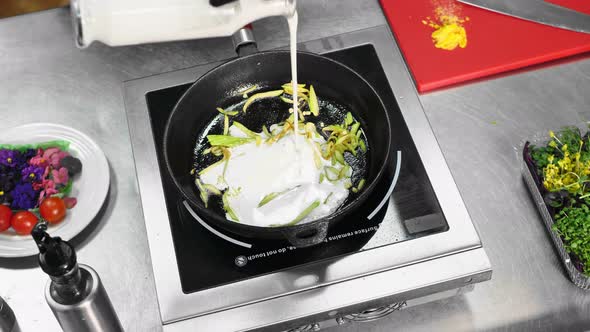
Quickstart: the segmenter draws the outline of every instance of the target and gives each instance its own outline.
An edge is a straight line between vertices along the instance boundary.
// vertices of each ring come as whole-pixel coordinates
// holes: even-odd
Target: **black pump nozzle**
[[[36,225],[31,233],[36,243],[40,253],[39,256],[39,264],[43,271],[52,277],[58,277],[63,276],[69,273],[77,267],[77,260],[75,251],[72,245],[58,237],[51,237],[46,231],[48,226],[44,223],[40,223]]]

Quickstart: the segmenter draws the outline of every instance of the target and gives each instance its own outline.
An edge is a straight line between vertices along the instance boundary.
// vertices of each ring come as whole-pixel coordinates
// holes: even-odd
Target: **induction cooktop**
[[[405,64],[387,27],[383,26],[301,44],[298,49],[322,54],[353,68],[374,87],[384,102],[392,124],[391,152],[386,175],[364,205],[352,216],[330,229],[324,242],[310,248],[296,248],[283,241],[266,241],[237,236],[215,227],[193,210],[177,191],[164,163],[162,145],[165,124],[176,102],[194,81],[222,61],[125,82],[125,99],[132,144],[162,321],[166,331],[211,329],[232,331],[257,329],[284,330],[307,324],[330,320],[339,324],[368,308],[370,313],[390,312],[439,294],[457,294],[456,290],[491,278],[490,264],[456,187],[423,111]]]
[[[182,198],[174,184],[165,164],[162,146],[166,121],[176,103],[191,83],[149,92],[146,96],[150,119],[165,196],[167,213],[172,231],[176,258],[183,291],[189,293],[264,274],[320,260],[331,259],[361,250],[367,250],[443,231],[448,228],[420,159],[386,78],[373,45],[365,45],[324,54],[350,67],[367,79],[380,95],[391,118],[393,137],[389,173],[363,207],[352,216],[331,229],[324,243],[310,248],[296,248],[285,242],[277,241],[263,241],[238,237],[214,228],[196,213]],[[413,227],[417,223],[422,225],[418,232]]]

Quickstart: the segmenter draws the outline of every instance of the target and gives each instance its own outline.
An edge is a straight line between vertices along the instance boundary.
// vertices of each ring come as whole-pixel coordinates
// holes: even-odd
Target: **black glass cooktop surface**
[[[176,102],[191,84],[186,84],[150,92],[146,95],[152,130],[154,137],[165,197],[168,216],[172,232],[183,292],[189,293],[326,259],[336,259],[340,256],[412,239],[447,230],[447,225],[394,96],[390,88],[374,48],[370,44],[356,47],[325,54],[327,56],[343,63],[355,70],[369,82],[380,95],[389,113],[392,126],[392,141],[391,160],[387,174],[362,208],[353,216],[330,229],[325,241],[317,246],[306,248],[296,248],[283,241],[260,241],[235,236],[213,227],[191,210],[178,192],[166,168],[162,148],[165,124]],[[394,188],[391,197],[387,199],[390,188]]]

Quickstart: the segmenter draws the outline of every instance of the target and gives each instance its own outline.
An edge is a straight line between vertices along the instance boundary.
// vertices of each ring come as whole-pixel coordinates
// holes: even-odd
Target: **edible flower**
[[[40,204],[43,200],[45,197],[49,197],[53,195],[58,193],[58,191],[55,187],[55,182],[52,180],[47,179],[42,181],[42,190],[39,195],[38,203]]]
[[[49,148],[45,150],[43,154],[43,158],[46,159],[53,168],[59,168],[61,159],[69,155],[68,153],[63,151],[58,148]]]
[[[31,209],[35,207],[37,203],[36,196],[36,192],[33,188],[31,182],[25,182],[27,183],[17,184],[11,194],[13,200],[11,204],[11,208],[17,210],[26,210]]]
[[[10,167],[14,167],[16,166],[16,162],[17,152],[12,150],[4,149],[0,149],[0,164]]]
[[[31,165],[26,167],[21,171],[22,179],[23,182],[38,182],[42,181],[44,172],[45,172],[45,168],[37,166]]]
[[[52,178],[56,185],[63,184],[67,184],[69,179],[68,172],[66,168],[63,167],[58,170],[52,170]]]

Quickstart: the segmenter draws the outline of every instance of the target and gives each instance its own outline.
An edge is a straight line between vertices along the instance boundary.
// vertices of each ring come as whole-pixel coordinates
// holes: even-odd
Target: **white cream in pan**
[[[223,178],[224,163],[219,164],[200,176],[202,183],[214,185],[220,190],[228,189],[227,199],[240,223],[265,227],[281,225],[292,222],[307,208],[315,202],[319,202],[318,206],[297,224],[308,222],[331,214],[337,210],[347,198],[349,190],[345,188],[345,179],[334,181],[323,180],[320,184],[320,176],[324,166],[331,163],[321,158],[322,168],[315,167],[313,141],[323,144],[325,140],[321,137],[307,139],[301,135],[297,136],[297,148],[295,142],[296,135],[292,132],[271,145],[263,143],[258,146],[254,142],[231,148],[231,155]],[[232,125],[229,130],[229,135],[237,137],[247,137],[240,129]],[[259,207],[261,200],[270,193],[282,193],[263,206]],[[225,218],[233,220],[228,213]]]

